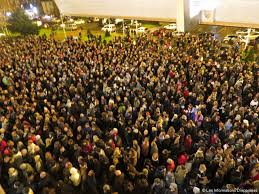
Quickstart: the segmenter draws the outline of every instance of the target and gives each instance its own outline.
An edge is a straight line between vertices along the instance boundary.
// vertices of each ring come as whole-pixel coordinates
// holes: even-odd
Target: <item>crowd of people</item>
[[[255,193],[259,191],[259,94],[258,63],[242,61],[241,56],[240,45],[236,44],[223,48],[221,42],[210,34],[198,35],[185,34],[174,37],[164,36],[154,37],[149,34],[133,38],[116,38],[108,43],[91,35],[87,41],[74,40],[70,38],[63,42],[43,37],[7,38],[0,41],[0,182],[7,193],[14,194],[71,194],[75,193],[86,194],[109,194],[113,193],[124,194],[166,194],[213,193],[210,189],[239,189],[248,192]]]

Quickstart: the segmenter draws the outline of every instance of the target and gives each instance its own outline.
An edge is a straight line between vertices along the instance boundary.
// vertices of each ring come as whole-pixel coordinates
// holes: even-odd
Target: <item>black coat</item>
[[[86,180],[83,183],[82,181],[83,186],[82,184],[83,191],[81,191],[85,194],[97,194],[99,193],[97,189],[97,185],[96,180],[94,176],[87,176]]]
[[[148,180],[145,178],[137,178],[136,183],[135,181],[135,185],[134,192],[132,193],[137,194],[147,194],[149,191],[149,187]]]
[[[54,187],[56,186],[56,182],[54,178],[49,175],[48,175],[44,178],[39,180],[38,185],[37,183],[37,187],[38,191],[42,191],[44,187]]]
[[[123,188],[124,178],[124,174],[119,175],[121,176],[115,176],[114,180],[113,185],[112,187],[114,192],[123,193]]]

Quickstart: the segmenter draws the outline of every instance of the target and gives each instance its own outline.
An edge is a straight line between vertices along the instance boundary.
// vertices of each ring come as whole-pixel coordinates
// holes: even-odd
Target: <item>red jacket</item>
[[[253,182],[254,181],[259,180],[259,172],[256,176],[252,177]]]
[[[192,144],[192,138],[190,137],[191,138],[186,137],[184,141],[184,146],[186,150],[189,150],[191,148]]]
[[[171,69],[169,73],[170,78],[174,78],[175,76],[175,74]]]
[[[2,153],[4,151],[7,146],[7,142],[4,140],[2,140],[1,143],[0,148]]]
[[[183,92],[183,95],[186,99],[189,95],[189,92],[186,88]]]
[[[211,144],[216,144],[218,140],[218,137],[215,135],[214,134],[211,138]]]
[[[84,149],[82,151],[85,153],[91,153],[93,149],[93,148],[91,144],[87,144],[89,145],[86,145],[82,147]]]
[[[178,164],[181,165],[185,165],[185,164],[188,160],[188,155],[186,154],[181,154],[180,156],[179,154],[178,160]]]
[[[173,160],[172,159],[172,163],[171,164],[167,164],[167,170],[169,170],[173,171],[175,168],[175,164]]]

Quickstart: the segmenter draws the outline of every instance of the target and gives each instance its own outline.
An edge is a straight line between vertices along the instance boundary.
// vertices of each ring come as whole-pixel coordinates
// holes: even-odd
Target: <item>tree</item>
[[[32,20],[29,19],[29,18],[22,9],[17,9],[12,15],[12,16],[8,21],[8,29],[12,32],[21,33],[21,35],[31,35],[38,34],[39,32],[39,27],[35,24],[33,24]]]

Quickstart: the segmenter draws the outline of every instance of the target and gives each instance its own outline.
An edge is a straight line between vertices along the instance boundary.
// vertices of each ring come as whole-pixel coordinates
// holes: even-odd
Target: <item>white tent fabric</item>
[[[130,18],[134,19],[135,18],[149,19],[160,20],[158,19],[165,20],[175,20],[176,16],[176,0],[55,0],[56,3],[62,14],[66,15],[77,16],[86,16],[107,17]]]
[[[240,23],[255,24],[259,24],[259,0],[190,0],[190,14],[191,18],[197,15],[203,10],[213,10],[215,15],[214,16],[216,22],[221,22]]]
[[[177,15],[176,4],[178,0],[55,0],[56,3],[62,14],[66,15],[77,16],[89,16],[106,17],[131,18],[157,20],[175,20]],[[191,16],[199,14],[199,11],[203,10],[207,10],[212,8],[215,9],[215,21],[218,22],[244,23],[251,24],[259,24],[259,0],[190,0],[190,12]]]
[[[216,8],[215,17],[216,21],[230,22],[237,23],[242,23],[259,24],[259,0],[217,0],[216,4]]]
[[[195,16],[196,15],[202,10],[215,10],[215,21],[218,22],[242,23],[255,24],[259,24],[259,0],[189,0],[191,1],[190,5],[190,11],[191,17]]]

